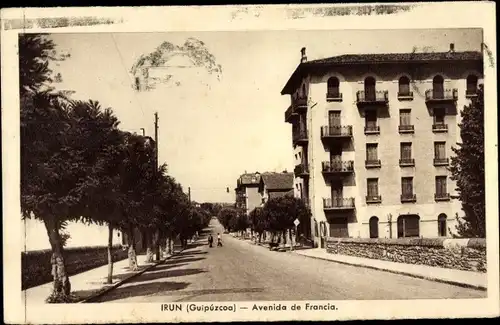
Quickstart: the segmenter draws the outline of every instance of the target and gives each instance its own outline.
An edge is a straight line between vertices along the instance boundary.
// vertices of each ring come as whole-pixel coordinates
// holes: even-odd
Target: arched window
[[[364,88],[366,100],[370,101],[374,101],[375,99],[376,90],[375,87],[376,82],[374,78],[372,77],[367,77],[364,82]]]
[[[467,81],[466,95],[475,95],[477,92],[478,80],[477,76],[473,75],[468,75],[466,83]]]
[[[443,213],[438,216],[438,232],[439,236],[446,237],[447,235],[447,218],[446,214]]]
[[[400,215],[397,220],[397,228],[398,238],[411,237],[419,237],[419,225],[420,217],[417,215]]]
[[[404,76],[402,76],[399,80],[399,96],[409,96],[410,94],[410,81],[408,77]]]
[[[433,78],[433,98],[438,99],[440,99],[444,98],[444,80],[442,76],[438,75]]]
[[[339,88],[339,79],[335,77],[332,77],[328,79],[327,84],[327,98],[338,98],[340,97]]]
[[[374,216],[370,218],[369,222],[369,226],[370,238],[377,238],[379,237],[378,230],[378,225],[379,221],[378,217]]]

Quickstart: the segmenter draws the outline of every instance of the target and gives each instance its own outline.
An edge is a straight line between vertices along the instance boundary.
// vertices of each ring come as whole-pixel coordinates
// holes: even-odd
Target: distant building
[[[285,196],[294,196],[294,174],[286,172],[280,173],[262,173],[260,182],[258,190],[261,196],[261,205],[265,204],[269,199]]]
[[[245,211],[247,215],[255,208],[260,206],[261,202],[261,196],[259,192],[259,186],[261,179],[261,175],[258,171],[254,173],[245,173],[240,176],[237,181],[237,185],[235,189],[236,198],[236,202],[235,206]]]
[[[461,203],[456,199],[456,184],[451,180],[448,168],[453,146],[460,141],[460,109],[470,103],[483,79],[483,57],[480,51],[457,52],[451,43],[448,51],[432,53],[350,54],[308,61],[303,47],[301,61],[280,93],[290,95],[291,104],[285,113],[285,121],[292,124],[292,143],[296,161],[295,174],[299,197],[310,203],[312,212],[311,229],[315,229],[312,237],[317,245],[326,237],[447,237],[454,228],[454,215],[461,212]]]

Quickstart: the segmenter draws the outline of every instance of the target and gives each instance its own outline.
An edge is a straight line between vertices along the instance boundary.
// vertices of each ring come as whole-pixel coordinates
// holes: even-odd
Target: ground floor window
[[[440,214],[438,217],[438,234],[443,237],[447,236],[447,218],[446,214]]]
[[[420,236],[419,229],[419,225],[420,217],[417,215],[400,215],[398,218],[397,222],[397,226],[398,238],[411,237],[418,237]]]
[[[379,237],[378,228],[379,224],[379,220],[378,217],[374,216],[370,218],[369,222],[369,226],[370,238],[377,238]]]
[[[330,236],[336,238],[349,237],[348,232],[348,225],[347,218],[343,218],[335,217],[336,218],[331,218],[331,220],[329,220]]]

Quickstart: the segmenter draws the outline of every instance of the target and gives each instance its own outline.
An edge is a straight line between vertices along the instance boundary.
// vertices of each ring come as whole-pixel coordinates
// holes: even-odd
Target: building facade
[[[259,192],[259,185],[261,180],[261,176],[259,172],[251,173],[245,173],[240,176],[237,181],[237,185],[235,189],[236,199],[236,207],[244,210],[247,215],[255,208],[260,206],[261,202],[261,195]]]
[[[310,205],[312,213],[311,226],[315,243],[322,244],[325,237],[428,237],[449,236],[454,230],[455,214],[461,214],[461,204],[456,198],[455,185],[448,170],[452,148],[460,139],[460,111],[476,94],[478,84],[483,83],[483,60],[481,52],[457,52],[452,43],[448,52],[424,53],[343,55],[309,62],[303,47],[301,61],[281,92],[291,96],[291,104],[285,113],[285,121],[292,124],[292,135],[296,166],[294,171],[297,194]]]
[[[261,174],[261,180],[259,186],[259,192],[261,196],[261,207],[270,199],[286,196],[294,196],[294,174],[286,172],[280,173],[272,173],[270,172]]]

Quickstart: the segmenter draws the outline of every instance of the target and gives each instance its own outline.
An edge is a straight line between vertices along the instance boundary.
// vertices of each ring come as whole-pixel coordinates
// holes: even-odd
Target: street
[[[139,276],[101,297],[95,302],[174,302],[197,301],[242,301],[275,300],[349,300],[404,299],[469,298],[484,297],[484,292],[459,287],[361,267],[350,266],[301,256],[292,253],[270,251],[263,247],[250,244],[227,235],[222,235],[224,246],[209,248],[204,237],[191,244],[189,248],[166,262]],[[218,221],[211,219],[210,230],[215,236],[223,231]]]

